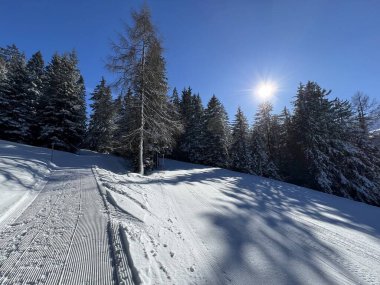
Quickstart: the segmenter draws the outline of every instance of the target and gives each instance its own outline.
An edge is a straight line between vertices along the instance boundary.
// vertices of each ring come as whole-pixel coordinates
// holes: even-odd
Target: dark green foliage
[[[178,149],[178,158],[187,161],[199,163],[203,161],[204,145],[203,147],[204,139],[204,110],[201,99],[199,95],[192,94],[191,87],[183,90],[179,106],[181,119],[184,128],[182,134],[179,138]]]
[[[276,137],[273,155],[273,159],[275,164],[278,168],[280,177],[289,182],[290,176],[290,162],[293,161],[292,152],[292,148],[293,144],[291,140],[291,115],[288,109],[284,108],[280,115],[275,116],[276,125],[274,123],[274,132]]]
[[[0,138],[14,141],[46,146],[50,146],[54,142],[57,148],[68,150],[73,150],[82,143],[86,127],[86,120],[85,89],[83,80],[77,67],[77,59],[75,53],[66,54],[62,56],[54,55],[49,66],[46,70],[41,52],[34,53],[27,63],[24,55],[14,45],[0,49]]]
[[[133,105],[138,108],[136,113],[138,117],[134,124],[130,124],[128,133],[123,135],[129,138],[132,146],[131,150],[132,154],[136,156],[137,165],[140,173],[143,174],[145,166],[150,166],[153,157],[157,153],[167,153],[175,144],[175,137],[181,127],[179,122],[172,118],[170,110],[170,101],[167,95],[168,89],[166,74],[166,63],[163,54],[161,43],[157,36],[156,30],[151,21],[151,16],[148,7],[144,6],[140,11],[132,13],[133,25],[126,27],[126,32],[120,35],[119,41],[113,44],[113,54],[110,58],[107,67],[112,71],[119,75],[116,84],[124,91],[130,88],[133,95]],[[138,144],[138,149],[135,153],[133,145]]]
[[[103,77],[100,83],[96,87],[93,93],[91,98],[92,102],[91,104],[92,112],[90,119],[87,138],[89,147],[94,150],[101,152],[110,152],[112,149],[112,137],[114,129],[114,101],[113,103],[110,87],[106,85],[106,81]]]
[[[0,48],[0,58],[2,67],[0,85],[0,138],[2,139],[20,142],[29,142],[31,138],[30,130],[33,116],[33,101],[29,94],[29,81],[25,58],[24,54],[20,52],[16,46],[13,45],[6,48]]]
[[[205,125],[204,148],[205,152],[204,153],[203,160],[205,164],[213,166],[228,167],[229,157],[228,151],[230,139],[230,132],[227,114],[223,106],[219,100],[213,95],[209,102],[205,111]]]
[[[45,74],[45,67],[43,58],[41,52],[38,51],[31,57],[27,64],[27,68],[29,83],[28,94],[31,105],[31,128],[30,126],[31,136],[30,143],[38,144],[38,137],[40,133],[39,114],[41,101],[44,93],[44,86],[46,77]]]
[[[174,88],[171,97],[170,96],[169,107],[170,116],[174,121],[179,122],[183,126],[183,122],[181,112],[181,102],[176,88]],[[183,129],[179,130],[174,135],[174,140],[175,142],[173,146],[172,151],[168,154],[172,157],[178,158],[180,156],[179,145]]]
[[[77,59],[75,53],[61,55],[55,54],[47,68],[46,81],[46,89],[42,100],[40,118],[41,130],[40,141],[45,146],[50,146],[54,143],[56,148],[72,151],[82,143],[85,132],[85,92],[83,80],[77,67]]]
[[[253,128],[251,136],[251,149],[252,163],[251,168],[252,172],[256,174],[279,179],[278,169],[274,161],[276,151],[278,136],[277,132],[279,128],[277,118],[271,114],[273,108],[271,104],[267,102],[260,105],[256,114]]]
[[[131,89],[128,89],[127,93],[122,99],[121,103],[122,103],[118,119],[116,125],[116,129],[114,133],[114,140],[115,148],[116,152],[128,157],[133,158],[138,151],[138,144],[136,128],[140,121],[139,104],[139,100],[135,95],[134,97]]]
[[[255,174],[260,176],[276,178],[277,174],[277,169],[273,162],[271,161],[265,148],[265,142],[262,135],[258,133],[256,129],[252,129],[249,142],[250,160],[250,173]]]
[[[229,150],[230,158],[230,165],[231,169],[244,172],[250,172],[251,164],[251,159],[249,148],[249,128],[248,121],[239,107],[234,120],[232,128],[231,141],[230,152]]]
[[[346,101],[336,99],[332,100],[327,99],[328,92],[320,87],[314,82],[309,82],[305,85],[300,85],[295,102],[295,110],[292,122],[291,136],[294,143],[292,155],[294,159],[291,176],[298,183],[329,193],[375,204],[380,203],[380,161],[378,151],[372,147],[369,141],[369,137],[364,134],[361,128],[360,120],[355,124],[351,105]]]

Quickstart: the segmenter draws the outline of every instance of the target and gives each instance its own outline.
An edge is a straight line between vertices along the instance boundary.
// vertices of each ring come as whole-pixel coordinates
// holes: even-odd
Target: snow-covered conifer
[[[217,98],[214,94],[209,102],[205,111],[205,119],[204,121],[205,125],[204,148],[204,163],[208,165],[223,167],[228,167],[229,157],[228,152],[230,137],[230,130],[229,126],[228,117],[223,105]]]
[[[24,54],[20,52],[18,48],[14,45],[4,48],[0,48],[0,57],[2,62],[0,86],[0,138],[2,139],[20,142],[29,142],[31,134],[30,131],[32,116],[32,100],[28,93],[29,85],[29,80],[26,65],[26,60]]]
[[[42,100],[42,110],[40,115],[41,129],[40,139],[43,145],[50,147],[53,142],[56,148],[73,151],[78,146],[82,143],[85,132],[85,92],[83,80],[77,67],[77,59],[75,53],[71,53],[61,56],[57,54],[53,55],[52,59],[47,68],[46,81],[46,88]]]
[[[230,154],[230,165],[231,169],[244,172],[250,172],[250,165],[249,140],[249,127],[248,122],[244,114],[239,107],[235,116],[235,119],[232,126],[231,143],[229,154]]]
[[[92,93],[92,97],[91,98],[92,102],[90,106],[92,109],[92,113],[91,113],[88,131],[88,138],[87,136],[89,147],[92,149],[101,152],[110,152],[112,148],[112,141],[114,118],[114,107],[110,87],[106,85],[106,81],[103,77],[98,85],[97,85]]]
[[[31,129],[30,127],[31,134],[31,138],[29,142],[34,144],[38,143],[37,139],[39,135],[40,131],[39,116],[41,104],[41,99],[43,95],[44,90],[45,76],[45,68],[44,61],[42,55],[40,51],[38,51],[30,58],[27,64],[27,70],[29,81],[28,95],[31,105]]]

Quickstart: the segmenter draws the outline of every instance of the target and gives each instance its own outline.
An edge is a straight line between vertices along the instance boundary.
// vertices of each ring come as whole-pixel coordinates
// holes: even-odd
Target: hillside
[[[380,208],[375,207],[281,182],[217,168],[166,160],[163,168],[147,177],[125,171],[119,158],[85,151],[78,155],[56,152],[50,164],[50,150],[1,141],[0,146],[0,281],[9,284],[31,282],[53,284],[72,284],[80,282],[95,284],[125,283],[161,284],[380,284]],[[18,232],[17,239],[12,238]]]

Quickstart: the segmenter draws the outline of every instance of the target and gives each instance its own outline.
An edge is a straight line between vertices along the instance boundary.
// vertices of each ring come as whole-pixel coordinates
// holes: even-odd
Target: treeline
[[[375,205],[380,205],[380,151],[372,142],[369,135],[369,127],[378,116],[378,106],[369,104],[369,97],[358,92],[351,101],[328,98],[329,93],[314,82],[299,85],[293,104],[292,112],[286,108],[279,114],[273,114],[271,103],[264,103],[259,106],[251,126],[239,107],[231,124],[223,105],[216,96],[212,97],[205,108],[198,93],[194,94],[190,87],[182,91],[180,96],[175,88],[165,103],[166,117],[177,124],[168,138],[160,137],[163,144],[158,144],[156,140],[144,139],[144,168],[152,167],[155,154],[165,154],[175,159],[230,169],[285,181],[292,183]],[[92,95],[92,113],[89,126],[89,143],[92,149],[99,151],[116,152],[130,158],[137,163],[139,136],[134,135],[139,129],[139,109],[138,96],[134,96],[130,89],[125,96],[119,96],[116,100],[112,100],[111,91],[103,78]],[[178,122],[183,127],[178,129]],[[172,127],[169,121],[167,127]]]
[[[0,139],[8,140],[42,146],[51,147],[53,143],[55,148],[71,151],[80,146],[85,136],[86,128],[86,121],[85,88],[83,79],[77,66],[78,62],[75,52],[66,53],[62,55],[54,54],[46,67],[41,52],[36,52],[28,61],[24,55],[14,44],[0,49]]]
[[[380,206],[380,152],[373,144],[368,133],[370,125],[379,117],[379,106],[371,103],[368,97],[360,93],[356,94],[351,102],[344,100],[328,98],[330,92],[322,88],[315,81],[300,85],[295,96],[292,111],[285,108],[280,114],[273,114],[271,103],[261,104],[255,116],[253,125],[249,126],[247,119],[239,108],[231,125],[222,103],[213,95],[205,109],[198,94],[193,94],[191,88],[184,89],[180,96],[175,88],[171,97],[167,97],[168,89],[165,66],[161,44],[151,20],[149,9],[145,5],[140,12],[132,12],[133,26],[127,26],[117,42],[113,43],[113,53],[110,57],[107,67],[118,75],[117,83],[123,95],[113,102],[110,90],[103,79],[93,94],[93,112],[91,117],[88,137],[92,148],[99,151],[114,151],[132,158],[138,171],[143,174],[144,168],[152,166],[156,154],[167,154],[176,159],[197,163],[227,168],[239,171],[282,180],[337,195]]]
[[[239,107],[231,125],[222,104],[214,95],[204,110],[199,95],[193,94],[190,88],[183,90],[180,99],[174,89],[172,102],[179,114],[184,126],[184,132],[178,137],[177,144],[172,154],[174,158],[192,162],[227,168],[238,171],[281,180],[333,194],[377,205],[380,205],[380,153],[371,140],[369,134],[369,127],[379,116],[378,104],[370,104],[369,97],[358,92],[351,101],[327,98],[330,92],[323,89],[316,82],[308,82],[299,86],[293,105],[292,112],[286,108],[279,114],[273,114],[271,103],[262,103],[255,114],[253,125],[249,126],[248,120]]]
[[[103,77],[91,95],[91,114],[86,127],[85,94],[83,79],[77,67],[77,59],[74,52],[61,55],[55,54],[48,65],[44,65],[41,53],[37,52],[27,62],[24,55],[14,46],[0,48],[0,139],[4,139],[49,147],[54,143],[56,148],[71,151],[77,147],[88,147],[96,151],[120,154],[131,159],[139,172],[143,174],[145,169],[153,167],[157,154],[164,154],[176,159],[239,171],[277,179],[375,205],[380,205],[380,154],[370,138],[369,130],[373,122],[379,118],[379,106],[371,102],[368,96],[361,93],[356,94],[351,102],[329,97],[330,92],[322,88],[314,81],[299,85],[291,110],[285,109],[279,114],[274,114],[270,103],[260,104],[251,126],[242,111],[238,109],[234,119],[230,122],[222,102],[214,95],[204,107],[200,95],[193,93],[190,87],[178,94],[175,88],[170,96],[166,75],[166,65],[161,44],[147,7],[143,7],[141,11],[132,13],[133,25],[126,28],[117,41],[113,43],[107,67],[117,75],[116,85],[121,94],[114,100],[110,86]]]

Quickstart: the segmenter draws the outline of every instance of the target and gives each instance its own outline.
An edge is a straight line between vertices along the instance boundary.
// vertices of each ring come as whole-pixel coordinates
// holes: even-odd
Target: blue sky
[[[277,112],[291,103],[299,83],[314,80],[327,89],[332,89],[332,97],[350,98],[358,89],[374,98],[380,97],[380,0],[279,0],[275,1],[261,0],[208,0],[152,0],[147,2],[152,11],[153,21],[158,29],[165,48],[169,85],[181,89],[190,85],[194,92],[199,92],[205,105],[213,93],[223,101],[231,120],[239,104],[250,119],[254,116],[258,102],[252,91],[261,80],[270,80],[278,84],[278,91],[272,101]],[[141,7],[143,1],[112,0],[85,0],[81,1],[65,0],[0,0],[2,14],[0,18],[0,47],[14,43],[29,56],[37,50],[41,50],[47,62],[55,51],[62,52],[76,48],[88,91],[98,83],[102,75],[111,80],[113,76],[103,67],[110,50],[110,42],[122,28],[124,22],[129,22],[131,9]]]

